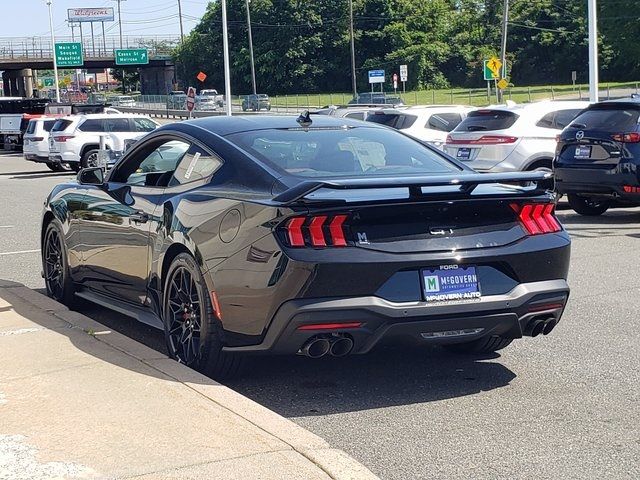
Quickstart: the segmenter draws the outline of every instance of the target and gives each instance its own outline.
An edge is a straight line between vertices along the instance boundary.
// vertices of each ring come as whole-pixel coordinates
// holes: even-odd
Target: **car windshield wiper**
[[[575,128],[584,129],[586,128],[586,124],[578,123],[573,123],[569,125],[569,128]]]

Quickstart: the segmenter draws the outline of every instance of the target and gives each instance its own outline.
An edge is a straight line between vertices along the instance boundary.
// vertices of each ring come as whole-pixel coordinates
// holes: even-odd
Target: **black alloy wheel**
[[[75,304],[75,299],[73,285],[70,276],[62,231],[55,220],[48,224],[45,235],[42,247],[42,256],[44,277],[47,295],[56,300],[70,307]]]
[[[182,253],[175,258],[169,268],[165,284],[164,295],[163,321],[167,348],[172,358],[211,377],[218,379],[229,378],[237,373],[241,365],[241,356],[223,351],[222,326],[216,315],[206,288],[204,280],[197,264],[191,255]]]
[[[593,198],[572,194],[568,194],[567,199],[570,206],[577,214],[588,216],[597,216],[606,212],[612,204],[609,200],[603,199],[598,200]]]

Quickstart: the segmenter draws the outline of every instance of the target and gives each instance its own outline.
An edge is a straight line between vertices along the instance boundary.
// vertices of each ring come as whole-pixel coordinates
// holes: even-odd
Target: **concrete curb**
[[[72,311],[63,305],[21,284],[0,279],[0,298],[4,292],[11,296],[15,296],[34,307],[68,324],[69,328],[80,329],[95,338],[182,384],[234,414],[239,416],[265,432],[275,437],[288,445],[322,470],[330,477],[336,480],[369,480],[378,478],[364,466],[341,450],[331,448],[326,441],[289,420],[225,386],[216,382],[152,349],[121,334],[108,329],[103,325],[77,312]]]

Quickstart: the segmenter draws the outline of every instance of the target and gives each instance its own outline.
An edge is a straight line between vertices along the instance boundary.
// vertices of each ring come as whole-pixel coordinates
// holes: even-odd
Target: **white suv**
[[[67,163],[76,171],[91,166],[97,166],[100,137],[104,135],[105,145],[111,157],[119,157],[124,151],[127,140],[137,139],[157,128],[159,124],[147,116],[131,114],[90,114],[71,116],[60,118],[52,128],[49,143],[49,161],[56,163]]]
[[[417,139],[442,149],[448,134],[466,118],[469,112],[474,111],[474,107],[458,105],[434,105],[430,106],[418,106],[394,108],[390,109],[385,108],[370,112],[365,121],[386,125],[399,130]]]
[[[60,163],[52,163],[49,159],[49,133],[58,119],[57,117],[44,117],[34,118],[29,121],[26,131],[23,137],[23,155],[26,160],[39,163],[45,163],[52,171],[62,171],[66,169],[64,165]]]
[[[525,171],[534,170],[551,170],[556,146],[556,136],[590,103],[585,101],[544,101],[535,103],[510,106],[498,106],[479,109],[472,112],[451,132],[446,141],[445,152],[474,169],[483,172]]]

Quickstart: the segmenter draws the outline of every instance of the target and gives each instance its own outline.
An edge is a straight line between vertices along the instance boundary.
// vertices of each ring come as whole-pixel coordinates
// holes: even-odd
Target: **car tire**
[[[41,247],[43,269],[46,291],[47,295],[70,308],[73,308],[77,303],[77,299],[75,296],[75,289],[71,279],[67,253],[62,228],[57,220],[52,220],[47,226],[43,238],[43,242]]]
[[[48,162],[50,163],[46,163],[47,167],[52,171],[54,172],[58,172],[63,171],[62,166],[58,163]]]
[[[493,353],[506,347],[514,340],[497,336],[488,336],[469,342],[446,345],[444,346],[448,351],[459,354],[480,354]]]
[[[98,166],[98,161],[99,149],[90,149],[85,152],[82,157],[80,164],[82,168],[89,168]]]
[[[568,194],[567,198],[570,206],[577,214],[588,216],[598,216],[606,212],[611,205],[611,202],[607,200],[596,201],[588,197],[572,194]]]
[[[231,378],[237,374],[241,368],[242,356],[223,351],[222,325],[214,313],[214,309],[199,267],[191,254],[181,253],[173,260],[168,270],[164,287],[163,320],[165,339],[170,356],[176,360],[212,378],[219,379]]]
[[[82,167],[80,162],[71,162],[68,164],[71,170],[77,173],[80,171]]]

